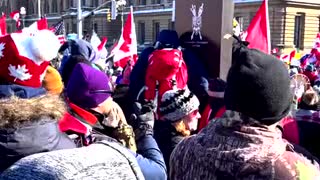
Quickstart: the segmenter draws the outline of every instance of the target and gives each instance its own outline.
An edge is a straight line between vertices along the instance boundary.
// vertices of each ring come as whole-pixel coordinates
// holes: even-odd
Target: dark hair
[[[63,68],[62,69],[61,77],[65,87],[67,87],[68,82],[72,72],[73,72],[74,67],[79,63],[83,63],[91,66],[92,64],[84,57],[80,55],[74,55],[69,57],[65,64]]]

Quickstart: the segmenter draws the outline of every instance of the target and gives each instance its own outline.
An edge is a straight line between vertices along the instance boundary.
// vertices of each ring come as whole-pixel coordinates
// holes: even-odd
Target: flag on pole
[[[6,29],[7,29],[6,20],[6,16],[7,15],[3,14],[2,15],[0,18],[0,36],[3,36],[7,34]]]
[[[63,44],[66,42],[65,33],[65,28],[64,21],[62,20],[52,26],[50,29],[51,30],[55,33],[56,36],[58,36],[60,43]]]
[[[290,65],[295,56],[296,52],[296,50],[295,49],[291,51],[290,54],[283,54],[280,56],[280,60],[281,60],[285,63],[286,63]]]
[[[124,68],[129,60],[133,60],[134,64],[136,62],[138,57],[137,52],[137,43],[135,27],[134,19],[133,14],[133,9],[131,5],[130,9],[130,13],[129,14],[122,30],[122,33],[116,47],[112,49],[110,56],[113,56],[113,60],[116,66]]]
[[[269,21],[268,4],[268,0],[263,0],[262,4],[254,17],[251,22],[245,33],[244,37],[246,41],[250,43],[248,47],[258,49],[266,53],[270,54],[271,52],[271,47],[270,32]]]
[[[48,25],[47,20],[46,18],[40,18],[42,19],[38,20],[32,24],[28,27],[23,29],[22,31],[25,33],[35,34],[36,33],[40,30],[43,30],[48,29]]]
[[[96,52],[96,56],[95,57],[91,62],[95,63],[102,67],[104,69],[106,66],[106,59],[108,55],[108,52],[105,46],[107,42],[107,38],[105,37],[101,38],[103,39],[101,41],[100,39],[95,31],[93,31],[90,42]]]
[[[21,13],[17,10],[12,12],[11,11],[10,16],[11,18],[16,21],[16,25],[17,29],[19,29],[21,25],[20,14]]]

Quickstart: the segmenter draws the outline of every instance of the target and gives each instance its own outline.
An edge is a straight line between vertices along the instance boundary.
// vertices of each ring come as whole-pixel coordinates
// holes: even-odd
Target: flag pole
[[[38,0],[38,18],[41,19],[41,0]]]
[[[77,28],[78,38],[81,39],[82,37],[82,11],[81,4],[81,0],[78,0],[77,9]]]
[[[265,0],[266,6],[265,5],[266,9],[266,15],[267,23],[266,21],[267,25],[267,32],[268,48],[268,53],[271,54],[271,36],[270,29],[269,14],[269,7],[268,9],[269,4],[268,0]]]

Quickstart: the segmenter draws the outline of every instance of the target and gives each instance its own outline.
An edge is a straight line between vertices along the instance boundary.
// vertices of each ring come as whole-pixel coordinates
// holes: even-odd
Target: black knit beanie
[[[279,121],[288,114],[292,100],[292,96],[290,90],[290,81],[288,72],[283,63],[272,55],[268,55],[256,49],[250,49],[240,42],[238,43],[234,43],[233,50],[233,64],[229,71],[227,79],[227,85],[225,93],[225,97],[226,109],[236,111],[242,113],[242,114],[255,119],[266,125],[270,125]]]

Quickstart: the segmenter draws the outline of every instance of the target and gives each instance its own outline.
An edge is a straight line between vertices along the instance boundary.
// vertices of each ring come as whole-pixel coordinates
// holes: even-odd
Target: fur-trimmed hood
[[[12,127],[16,127],[26,123],[29,123],[41,121],[43,119],[48,119],[57,120],[61,119],[66,111],[66,105],[59,96],[55,95],[49,95],[47,94],[42,96],[28,99],[22,99],[17,97],[13,97],[6,99],[0,99],[0,128]]]

